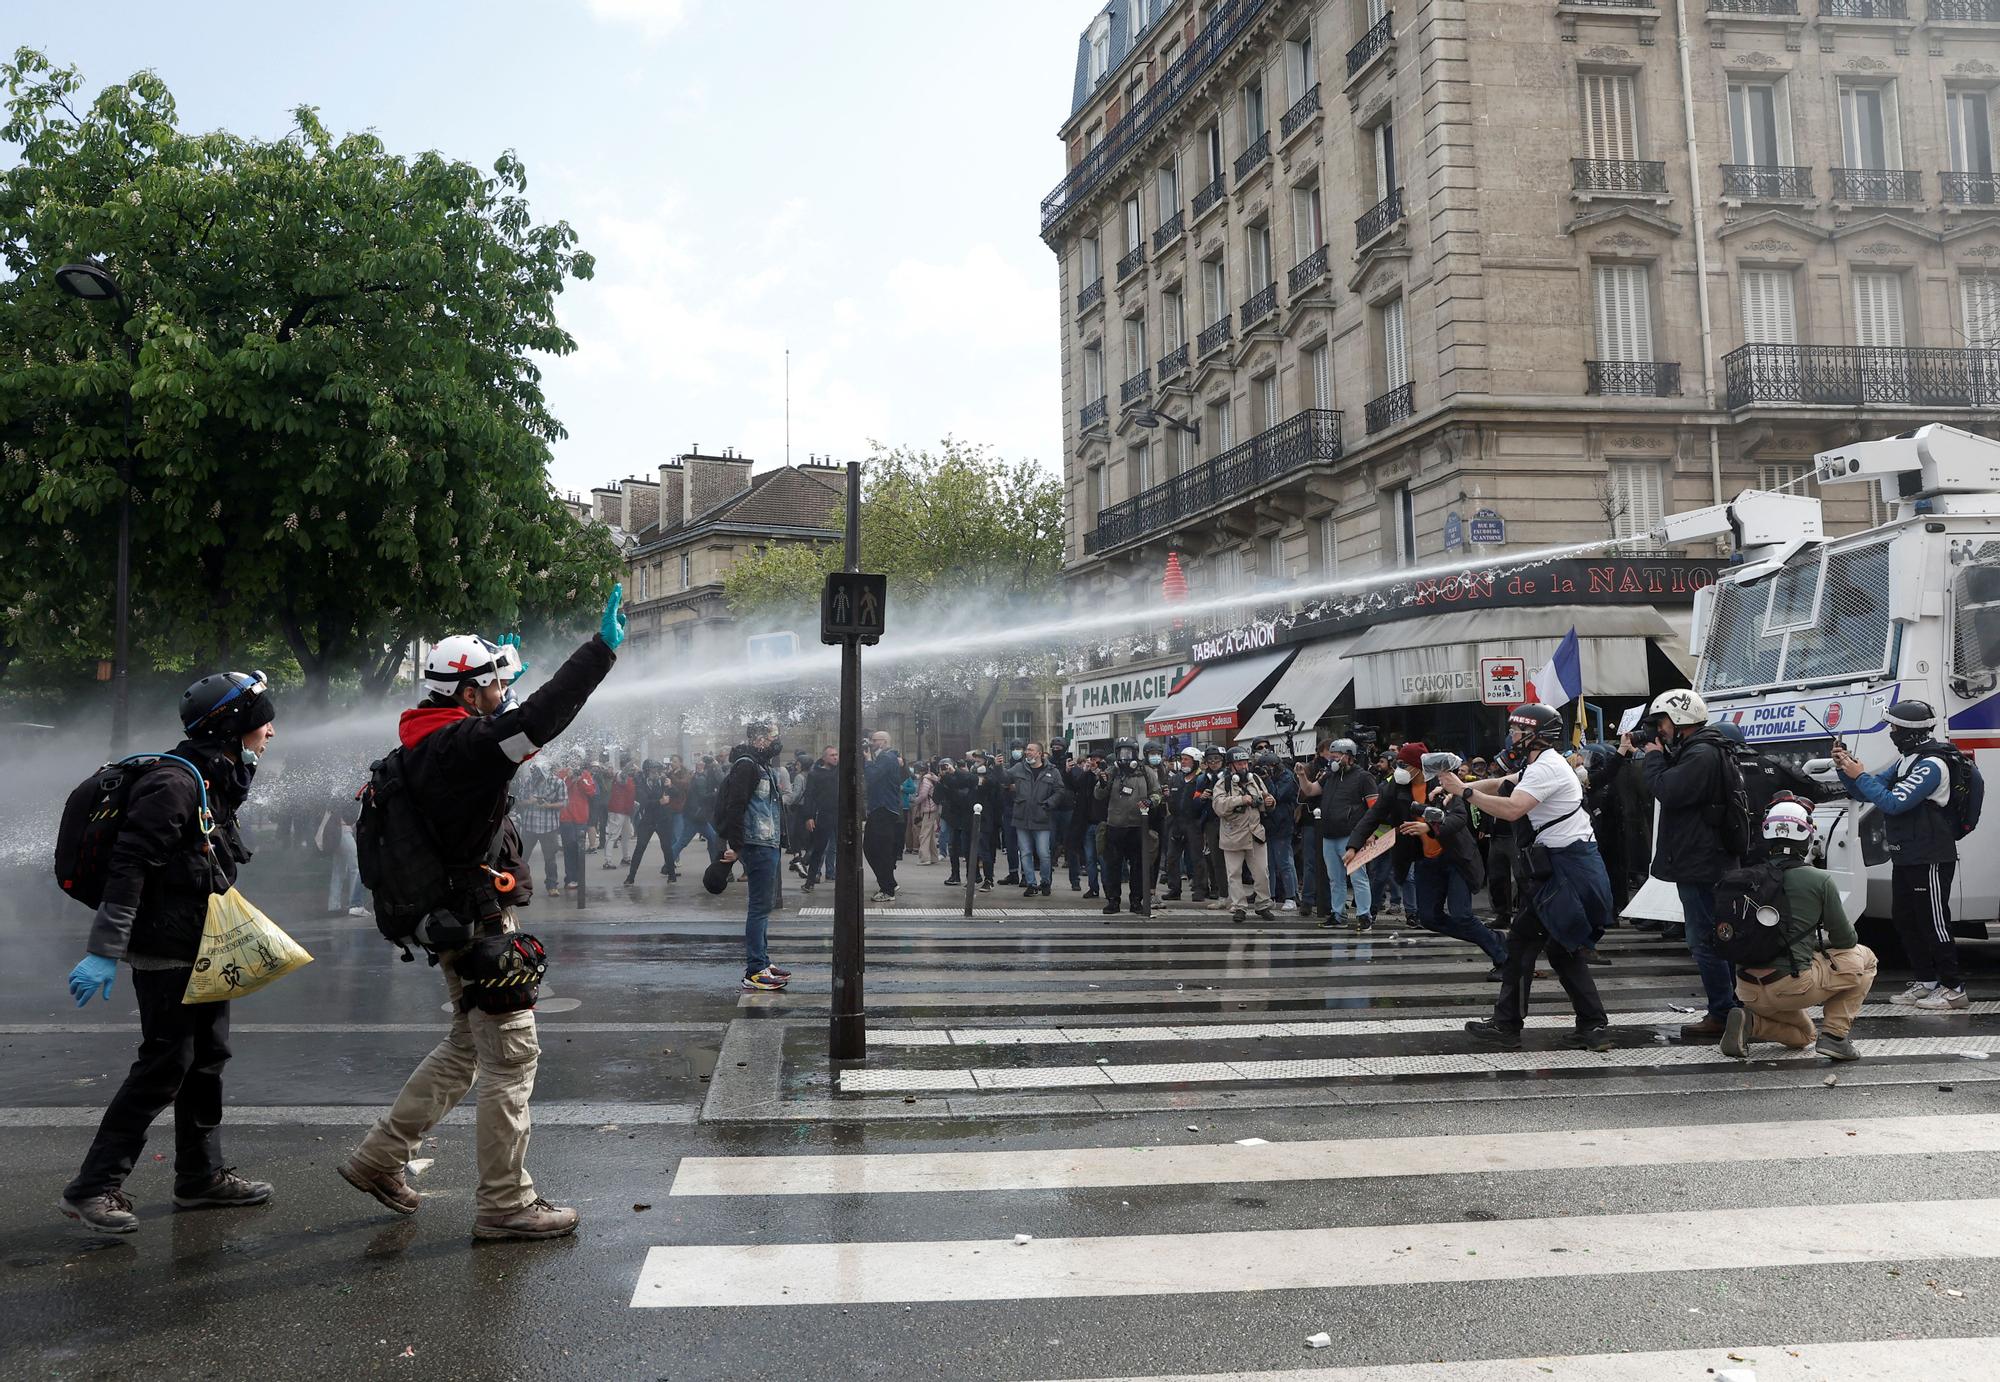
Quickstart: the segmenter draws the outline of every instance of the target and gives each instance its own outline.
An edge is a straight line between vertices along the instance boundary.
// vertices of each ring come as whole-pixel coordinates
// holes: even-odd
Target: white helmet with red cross
[[[504,684],[513,682],[524,670],[517,644],[496,644],[478,635],[451,635],[432,646],[426,660],[424,678],[426,688],[435,695],[454,697],[460,688],[467,685],[484,686],[497,680]]]

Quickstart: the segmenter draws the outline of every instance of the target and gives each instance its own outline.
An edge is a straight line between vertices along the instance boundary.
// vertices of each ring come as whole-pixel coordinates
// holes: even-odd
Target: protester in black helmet
[[[1144,831],[1153,804],[1160,794],[1159,777],[1153,768],[1141,761],[1138,742],[1124,737],[1116,742],[1113,761],[1101,771],[1093,795],[1106,806],[1106,840],[1105,915],[1117,914],[1122,904],[1121,892],[1129,880],[1130,909],[1137,915],[1150,916],[1151,910],[1145,871]]]
[[[1546,705],[1528,703],[1509,714],[1511,746],[1525,764],[1517,775],[1468,784],[1449,771],[1439,775],[1439,788],[1498,820],[1515,822],[1524,887],[1510,932],[1501,976],[1502,990],[1492,1017],[1465,1023],[1465,1030],[1477,1038],[1518,1049],[1538,957],[1545,955],[1571,1002],[1575,1019],[1571,1042],[1593,1049],[1609,1049],[1608,1018],[1582,953],[1610,922],[1611,888],[1584,807],[1582,784],[1557,747],[1565,737],[1561,713]]]
[[[1659,807],[1657,837],[1651,868],[1652,876],[1675,884],[1683,912],[1685,937],[1705,991],[1707,1010],[1702,1020],[1681,1026],[1683,1041],[1715,1041],[1723,1034],[1729,1010],[1737,1005],[1732,967],[1714,950],[1715,884],[1739,862],[1724,839],[1723,821],[1732,808],[1725,766],[1729,748],[1709,721],[1705,701],[1691,689],[1677,689],[1661,694],[1650,707],[1657,736],[1645,746],[1641,764],[1648,791]],[[1677,934],[1670,926],[1662,933],[1673,939]]]
[[[1836,744],[1832,756],[1850,797],[1873,804],[1882,815],[1890,859],[1892,921],[1908,955],[1915,982],[1890,1002],[1927,1011],[1965,1009],[1969,1003],[1951,930],[1950,893],[1956,869],[1958,836],[1950,809],[1952,745],[1936,739],[1937,716],[1927,701],[1903,700],[1891,705],[1886,712],[1891,741],[1901,757],[1880,772],[1871,774],[1843,745]]]
[[[1734,760],[1742,777],[1752,820],[1762,821],[1773,803],[1783,797],[1792,797],[1811,803],[1824,794],[1824,790],[1808,776],[1788,762],[1759,752],[1749,744],[1740,725],[1726,719],[1715,724],[1714,728]],[[1751,847],[1744,855],[1745,863],[1761,861],[1767,854],[1767,844],[1760,836],[1753,836]]]
[[[102,1233],[135,1232],[139,1223],[123,1187],[155,1119],[170,1105],[175,1109],[174,1203],[180,1207],[243,1207],[266,1202],[272,1186],[240,1177],[224,1164],[219,1134],[223,1113],[222,1070],[229,1058],[229,1002],[187,1004],[182,1001],[199,951],[210,895],[228,890],[250,853],[242,844],[236,820],[263,753],[275,735],[274,710],[264,673],[227,672],[202,678],[186,690],[180,704],[184,738],[171,751],[201,775],[164,759],[145,770],[131,787],[84,956],[68,977],[69,990],[80,1008],[98,993],[109,1003],[119,959],[130,965],[142,1036],[138,1056],[108,1105],[82,1166],[62,1194],[61,1212]],[[204,789],[209,818],[202,817]]]

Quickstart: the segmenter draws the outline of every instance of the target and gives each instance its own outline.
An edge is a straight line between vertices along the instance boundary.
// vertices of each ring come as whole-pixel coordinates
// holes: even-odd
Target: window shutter
[[[1327,514],[1318,519],[1320,569],[1322,577],[1331,578],[1338,576],[1338,542],[1335,515]]]
[[[1591,73],[1582,76],[1586,155],[1593,159],[1628,160],[1637,159],[1636,116],[1633,81],[1630,75]]]
[[[1899,348],[1905,344],[1902,291],[1899,276],[1893,273],[1856,273],[1854,277],[1855,312],[1858,344],[1863,346]]]
[[[1984,274],[1965,274],[1960,278],[1964,336],[1970,346],[1982,348],[2000,347],[2000,275]]]
[[[1792,274],[1785,270],[1759,269],[1746,271],[1741,275],[1742,295],[1743,339],[1746,343],[1761,342],[1795,345],[1797,338]]]
[[[1280,406],[1278,381],[1275,372],[1263,377],[1261,381],[1262,409],[1263,415],[1259,422],[1262,429],[1267,429],[1276,425],[1280,419]]]
[[[1645,267],[1637,265],[1600,265],[1595,269],[1597,306],[1597,331],[1599,358],[1608,361],[1648,361],[1653,358],[1649,298]]]
[[[1321,409],[1330,409],[1334,406],[1331,375],[1330,346],[1323,345],[1312,350],[1309,356],[1311,367],[1313,394],[1313,407]]]
[[[1664,518],[1664,486],[1661,466],[1650,462],[1612,462],[1609,467],[1609,489],[1617,513],[1614,519],[1615,536],[1632,537],[1648,533],[1660,527]]]
[[[1386,391],[1395,389],[1410,381],[1409,364],[1405,330],[1404,299],[1396,298],[1383,307],[1382,316]]]

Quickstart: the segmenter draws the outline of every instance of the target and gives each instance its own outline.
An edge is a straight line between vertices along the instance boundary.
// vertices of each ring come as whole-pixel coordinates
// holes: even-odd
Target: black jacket
[[[805,817],[816,822],[815,829],[833,829],[839,820],[841,769],[816,761],[808,772],[801,802]]]
[[[1719,823],[1726,792],[1721,759],[1730,746],[1711,725],[1703,725],[1691,734],[1677,738],[1673,746],[1645,754],[1640,765],[1649,792],[1659,808],[1657,837],[1651,867],[1652,876],[1671,883],[1713,884],[1738,861],[1723,849]]]
[[[1005,800],[1005,774],[989,764],[985,774],[971,773],[974,780],[971,798],[972,804],[983,808],[979,819],[982,832],[998,833],[1001,829]]]
[[[1398,784],[1392,779],[1379,790],[1375,805],[1364,812],[1350,832],[1346,848],[1360,850],[1381,826],[1399,827],[1403,823],[1423,819],[1424,805],[1416,802],[1413,785]],[[1399,875],[1422,855],[1421,837],[1399,835],[1391,852]],[[1443,804],[1439,794],[1426,793],[1431,799],[1428,804]]]
[[[942,777],[934,791],[939,800],[945,821],[955,832],[970,829],[975,788],[978,780],[969,769],[958,768]]]
[[[729,767],[723,779],[714,810],[713,824],[718,833],[731,849],[741,851],[745,843],[746,811],[761,779],[768,781],[772,800],[779,801],[779,795],[774,767],[747,744],[739,744],[731,749]]]
[[[1316,797],[1306,799],[1306,804],[1320,809],[1320,830],[1325,839],[1340,839],[1349,835],[1355,825],[1369,809],[1368,798],[1377,792],[1377,781],[1366,769],[1357,765],[1349,768],[1330,767],[1320,774],[1317,784],[1320,790]]]
[[[671,814],[666,802],[669,783],[665,771],[650,771],[642,774],[637,785],[634,807],[634,821],[642,828],[664,828]]]
[[[163,763],[146,770],[130,788],[123,822],[110,858],[104,894],[90,930],[88,951],[115,960],[131,954],[192,963],[198,953],[210,895],[233,886],[239,864],[251,857],[242,844],[235,816],[248,790],[249,776],[223,744],[182,741],[172,752],[201,769],[215,828],[206,845],[196,822],[202,796],[191,775],[177,764]]]

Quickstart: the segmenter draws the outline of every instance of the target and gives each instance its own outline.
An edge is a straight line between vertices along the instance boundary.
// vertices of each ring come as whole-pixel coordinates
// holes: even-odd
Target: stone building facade
[[[1298,586],[1444,559],[1482,514],[1505,535],[1479,555],[1649,531],[1663,514],[1802,479],[1816,449],[1933,420],[1995,433],[2000,393],[2000,200],[1991,153],[2000,82],[2000,0],[1688,0],[1683,51],[1673,4],[1564,0],[1236,0],[1115,0],[1079,39],[1074,107],[1062,127],[1070,171],[1041,208],[1059,272],[1069,578],[1085,591],[1156,588],[1166,553],[1179,550],[1195,594]],[[1834,532],[1886,516],[1865,493],[1826,495]]]

